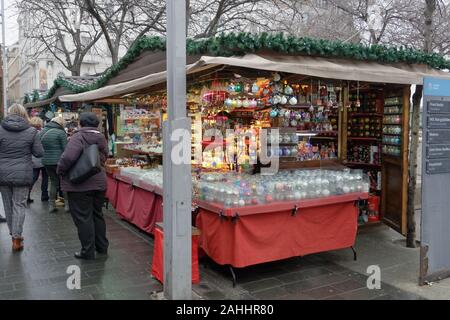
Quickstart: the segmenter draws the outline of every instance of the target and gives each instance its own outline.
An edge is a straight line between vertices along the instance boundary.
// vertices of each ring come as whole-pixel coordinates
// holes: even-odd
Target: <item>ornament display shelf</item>
[[[348,115],[350,117],[383,117],[384,114],[378,113],[355,113],[349,112]]]
[[[210,211],[226,217],[233,217],[258,214],[274,212],[279,212],[289,210],[298,210],[299,214],[301,214],[301,210],[305,208],[330,205],[340,203],[359,200],[365,200],[369,197],[368,193],[350,193],[343,195],[332,196],[321,198],[306,199],[291,201],[282,201],[259,205],[252,205],[240,207],[226,208],[220,204],[215,203],[202,200],[195,200],[198,206]]]
[[[140,150],[133,149],[129,148],[123,148],[124,151],[128,151],[133,153],[136,154],[142,155],[155,156],[160,156],[164,155],[162,153],[148,152]]]
[[[365,137],[347,137],[348,140],[362,141],[375,142],[381,142],[381,138]]]
[[[401,147],[401,142],[400,144],[388,143],[384,142],[381,144],[389,146]]]
[[[397,134],[387,133],[383,133],[384,136],[402,136],[402,134],[401,133]]]
[[[377,168],[381,168],[381,164],[375,164],[360,162],[344,162],[345,165],[352,166],[363,166]]]

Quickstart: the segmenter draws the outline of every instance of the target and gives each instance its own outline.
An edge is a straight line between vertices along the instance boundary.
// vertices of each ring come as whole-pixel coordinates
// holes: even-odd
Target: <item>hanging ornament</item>
[[[281,78],[280,74],[276,73],[275,73],[273,77],[273,79],[275,82],[279,82],[281,79]]]
[[[227,98],[224,103],[227,108],[233,107],[232,106],[232,99],[228,98]]]
[[[232,102],[232,108],[237,108],[238,103],[236,99],[233,99]]]
[[[237,83],[235,86],[235,90],[234,91],[239,93],[240,92],[242,91],[242,87],[241,83]]]
[[[242,104],[242,105],[244,108],[248,108],[250,105],[250,101],[247,99],[249,98],[245,99]]]
[[[285,91],[284,89],[285,94],[290,95],[294,94],[293,93],[293,90],[291,86],[288,85],[285,87]]]
[[[252,93],[256,94],[257,93],[259,92],[259,87],[255,81],[252,86]]]
[[[233,93],[234,91],[235,93],[236,87],[233,83],[229,83],[231,84],[228,86],[228,91]]]
[[[237,99],[237,108],[241,108],[243,105],[243,103],[241,99]]]
[[[257,107],[257,101],[254,99],[252,99],[250,103],[250,107],[255,108]]]
[[[286,96],[282,96],[280,102],[282,105],[286,105],[288,101]]]
[[[276,118],[278,115],[278,111],[276,109],[272,109],[270,112],[270,117],[272,118]]]
[[[243,90],[244,88],[244,93],[250,93],[251,89],[251,87],[249,83],[247,83],[245,84]]]
[[[360,99],[359,88],[360,90],[359,84],[359,80],[357,83],[357,97],[356,106],[358,109],[361,105]]]
[[[289,101],[289,104],[292,105],[296,105],[297,103],[298,102],[296,97],[292,97]]]

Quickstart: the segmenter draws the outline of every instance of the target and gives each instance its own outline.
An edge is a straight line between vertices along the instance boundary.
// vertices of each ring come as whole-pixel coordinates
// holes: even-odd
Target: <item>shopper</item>
[[[49,200],[48,191],[48,176],[46,171],[42,162],[42,158],[37,158],[32,155],[33,169],[33,182],[29,192],[28,201],[30,203],[34,202],[33,201],[30,196],[33,187],[36,182],[41,175],[41,201],[45,202]],[[32,117],[30,121],[31,126],[38,130],[39,134],[42,129],[44,124],[42,119],[38,117]]]
[[[109,243],[106,237],[106,226],[102,211],[105,197],[106,183],[106,176],[104,168],[101,172],[78,184],[73,184],[69,181],[68,176],[69,170],[77,161],[85,148],[90,145],[97,144],[99,148],[102,166],[105,163],[108,155],[107,142],[103,134],[98,131],[99,121],[95,113],[90,112],[86,112],[81,114],[79,119],[81,128],[72,136],[65,151],[59,160],[57,170],[58,174],[62,176],[61,189],[68,193],[69,205],[71,214],[78,231],[78,235],[81,243],[81,251],[74,254],[76,258],[89,260],[95,258],[95,251],[101,254],[106,254],[108,249]]]
[[[67,136],[64,127],[65,122],[63,118],[58,116],[52,119],[45,127],[40,136],[44,150],[44,155],[42,162],[50,179],[50,188],[49,209],[49,213],[57,212],[56,201],[60,187],[60,180],[56,172],[57,164],[67,145]],[[69,213],[69,207],[66,194],[65,197],[65,211]]]
[[[27,209],[27,202],[28,192],[33,180],[32,159],[32,155],[39,157],[43,157],[43,149],[36,129],[30,126],[28,115],[25,108],[17,104],[13,104],[8,110],[8,114],[2,122],[0,128],[0,188],[6,217],[9,230],[12,237],[12,247],[13,251],[19,251],[23,250],[23,226]]]

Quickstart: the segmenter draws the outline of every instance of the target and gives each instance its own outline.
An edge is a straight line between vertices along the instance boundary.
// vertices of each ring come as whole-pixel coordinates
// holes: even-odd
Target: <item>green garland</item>
[[[388,47],[380,45],[367,46],[362,44],[348,43],[344,42],[293,36],[280,33],[274,34],[266,33],[254,34],[241,32],[243,33],[236,33],[222,34],[216,37],[197,40],[187,39],[187,55],[199,55],[206,54],[214,56],[222,56],[243,55],[247,53],[253,53],[263,50],[267,50],[279,53],[324,57],[340,58],[367,61],[373,61],[392,64],[398,63],[417,64],[425,64],[435,69],[450,69],[450,61],[435,53],[430,54],[407,47]],[[58,87],[62,86],[75,93],[79,93],[94,90],[103,86],[131,63],[141,54],[145,51],[164,51],[166,46],[166,38],[158,37],[143,37],[136,40],[123,58],[117,63],[112,66],[94,83],[83,86],[77,86],[60,78],[55,81],[54,85],[49,91],[46,98],[52,97]]]

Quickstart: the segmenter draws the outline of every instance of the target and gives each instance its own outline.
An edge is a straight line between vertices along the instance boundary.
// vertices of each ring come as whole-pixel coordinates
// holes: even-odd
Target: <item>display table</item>
[[[156,223],[162,221],[163,213],[163,209],[162,190],[157,187],[140,182],[135,184],[131,178],[116,174],[112,176],[108,176],[107,190],[106,195],[120,217],[135,225],[140,229],[149,233],[153,233]]]
[[[357,231],[358,200],[368,199],[368,193],[356,193],[317,199],[311,199],[296,201],[287,201],[268,204],[226,209],[219,205],[202,201],[198,201],[199,210],[196,221],[196,225],[201,231],[199,244],[206,254],[219,264],[228,265],[239,268],[293,257],[346,248],[351,248],[355,243]]]

